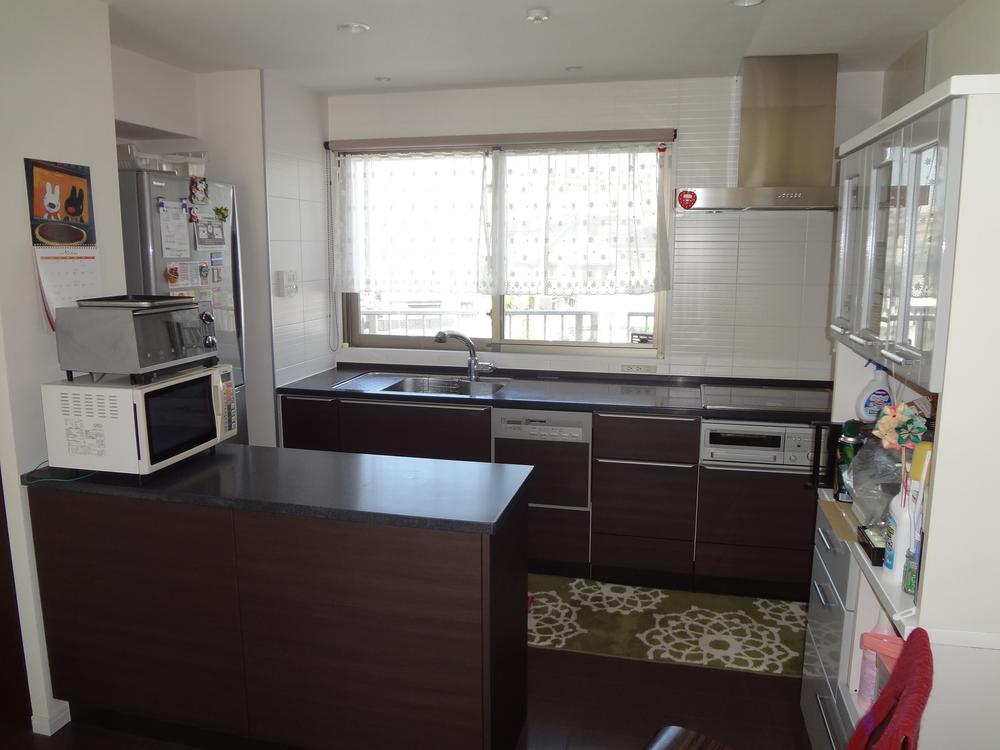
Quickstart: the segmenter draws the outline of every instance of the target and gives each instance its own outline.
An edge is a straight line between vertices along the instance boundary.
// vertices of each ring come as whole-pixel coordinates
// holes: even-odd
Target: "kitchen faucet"
[[[469,354],[467,367],[468,371],[468,377],[470,381],[477,381],[480,374],[491,374],[495,369],[495,364],[487,362],[479,362],[475,345],[470,338],[459,332],[452,330],[445,330],[437,333],[434,338],[435,343],[446,343],[448,339],[454,339],[459,341],[467,347]]]

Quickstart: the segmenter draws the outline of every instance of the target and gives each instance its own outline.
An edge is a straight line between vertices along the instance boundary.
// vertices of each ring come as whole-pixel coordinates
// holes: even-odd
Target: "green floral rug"
[[[807,606],[799,602],[668,590],[611,584],[590,580],[541,575],[529,575],[529,590],[534,600],[528,623],[529,645],[537,648],[560,649],[606,656],[747,671],[794,677],[801,677]]]

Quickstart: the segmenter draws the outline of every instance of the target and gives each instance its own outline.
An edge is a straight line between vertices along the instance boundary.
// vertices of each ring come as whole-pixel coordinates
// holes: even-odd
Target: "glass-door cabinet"
[[[956,210],[948,204],[948,184],[956,185],[960,176],[956,165],[950,165],[948,157],[954,117],[959,116],[954,128],[961,129],[961,114],[954,111],[964,105],[960,100],[945,105],[926,114],[912,124],[909,134],[910,185],[912,197],[907,225],[906,260],[900,272],[900,324],[883,355],[903,366],[910,381],[930,389],[940,388],[943,371],[943,353],[935,360],[934,351],[941,342],[937,333],[948,324],[946,319],[948,304],[942,304],[943,298],[950,298],[954,230],[949,233],[949,226],[954,226]],[[954,170],[955,183],[948,179],[949,170]]]
[[[835,336],[842,340],[854,331],[857,324],[860,301],[860,270],[864,255],[864,242],[867,211],[866,192],[867,162],[868,150],[859,150],[842,159],[840,166],[840,176],[837,248],[835,260],[830,329]]]
[[[883,363],[907,381],[937,393],[943,385],[944,347],[948,324],[957,219],[957,193],[961,178],[961,157],[949,159],[950,147],[960,153],[963,139],[965,100],[953,99],[886,133],[875,141],[845,156],[841,161],[840,222],[830,327],[834,335],[861,355]]]

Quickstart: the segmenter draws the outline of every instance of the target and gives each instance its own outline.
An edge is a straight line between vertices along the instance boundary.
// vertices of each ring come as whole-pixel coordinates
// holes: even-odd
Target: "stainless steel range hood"
[[[832,185],[837,62],[837,55],[747,57],[743,59],[740,125],[740,150],[738,186],[734,188],[679,186],[675,196],[676,210],[829,209],[836,207],[836,190]]]

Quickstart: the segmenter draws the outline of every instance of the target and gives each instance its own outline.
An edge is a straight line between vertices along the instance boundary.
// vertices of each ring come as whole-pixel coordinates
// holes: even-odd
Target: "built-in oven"
[[[797,424],[710,420],[703,420],[701,427],[700,462],[703,466],[720,466],[758,468],[766,466],[788,473],[809,474],[815,455],[815,429],[809,425]]]

